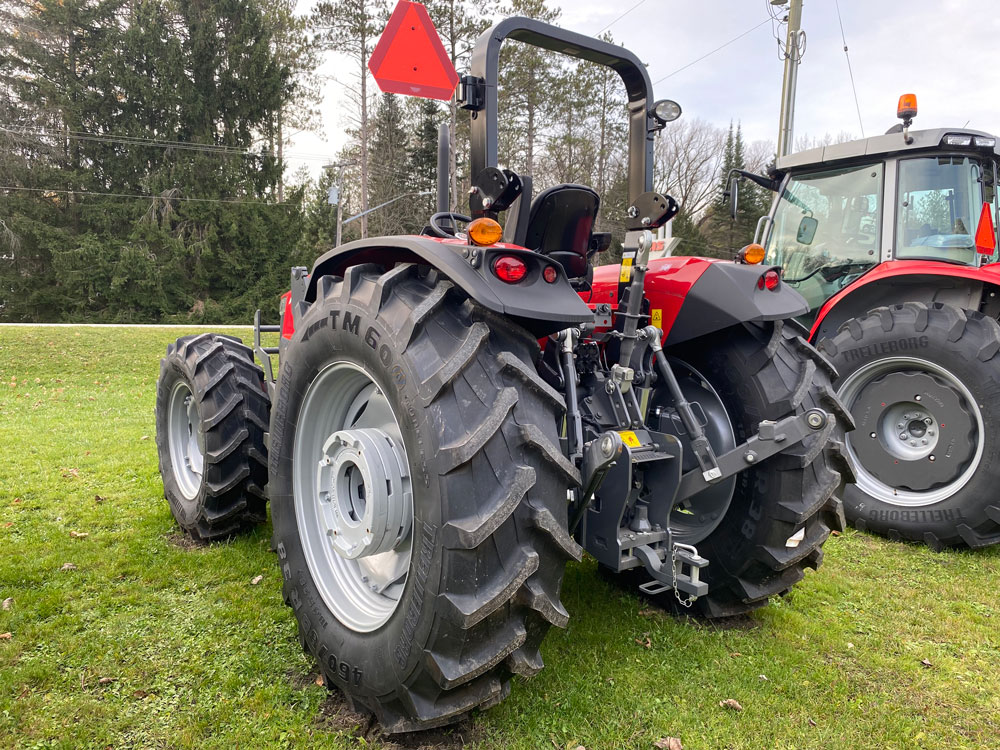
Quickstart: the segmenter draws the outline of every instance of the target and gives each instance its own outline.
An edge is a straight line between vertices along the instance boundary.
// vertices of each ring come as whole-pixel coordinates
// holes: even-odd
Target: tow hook
[[[658,552],[648,545],[640,545],[631,551],[641,561],[654,580],[641,585],[640,589],[648,595],[656,595],[674,588],[680,602],[688,606],[695,599],[708,593],[708,584],[700,580],[700,570],[709,565],[709,560],[699,555],[697,548],[692,545],[670,542],[668,537],[668,544],[660,550],[669,549],[670,562],[661,561]],[[687,595],[688,599],[682,599],[681,594]]]

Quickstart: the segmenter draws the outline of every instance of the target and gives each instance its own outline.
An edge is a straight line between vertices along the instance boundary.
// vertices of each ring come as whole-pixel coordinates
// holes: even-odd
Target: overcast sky
[[[915,128],[965,126],[995,133],[1000,130],[1000,84],[996,51],[1000,36],[1000,9],[995,1],[951,0],[838,0],[860,105],[861,124],[852,92],[835,0],[804,0],[803,25],[808,41],[799,73],[794,134],[816,137],[846,131],[857,137],[881,133],[895,123],[895,105],[900,93],[916,93],[920,106]],[[559,25],[581,33],[596,34],[609,25],[614,38],[647,62],[656,97],[676,99],[683,107],[685,117],[697,117],[725,126],[731,119],[740,121],[747,140],[776,140],[782,72],[775,35],[778,26],[769,21],[767,0],[554,0],[563,11]],[[324,86],[323,135],[301,134],[287,150],[312,157],[290,162],[293,170],[303,163],[316,174],[325,155],[333,158],[346,140],[341,113],[346,105],[342,87],[331,81]],[[346,81],[350,67],[331,53],[321,72]],[[683,70],[677,70],[746,32],[744,36]],[[313,3],[301,0],[300,9],[305,10]]]

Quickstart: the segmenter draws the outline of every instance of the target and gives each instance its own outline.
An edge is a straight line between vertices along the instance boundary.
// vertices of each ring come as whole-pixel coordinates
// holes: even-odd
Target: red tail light
[[[543,272],[543,276],[544,280],[548,283],[553,283],[557,280],[558,276],[558,272],[554,266],[546,266]]]
[[[282,338],[291,339],[294,333],[294,323],[291,302],[291,293],[290,291],[281,296],[284,304],[284,312],[282,317],[281,334]]]
[[[776,290],[780,283],[780,275],[775,269],[769,270],[759,277],[757,284],[758,289],[762,290],[766,288],[771,291]]]
[[[996,236],[993,223],[991,208],[989,203],[984,203],[976,232],[975,239],[976,249],[980,254],[991,255],[996,251]]]
[[[514,256],[501,256],[494,261],[493,266],[493,271],[498,278],[506,283],[513,284],[522,280],[527,275],[527,267],[523,261]]]

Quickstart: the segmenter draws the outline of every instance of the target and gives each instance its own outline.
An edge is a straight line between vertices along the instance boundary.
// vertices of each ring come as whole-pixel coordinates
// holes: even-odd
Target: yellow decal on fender
[[[632,257],[623,257],[621,264],[620,276],[619,283],[627,283],[631,281],[632,263]]]
[[[634,448],[642,446],[635,432],[631,431],[619,431],[619,434],[624,444]]]
[[[651,310],[651,316],[650,321],[652,325],[662,330],[662,309],[659,308]]]

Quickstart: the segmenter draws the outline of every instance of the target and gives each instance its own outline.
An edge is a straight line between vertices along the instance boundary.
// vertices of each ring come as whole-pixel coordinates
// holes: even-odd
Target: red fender
[[[844,289],[826,301],[819,311],[810,332],[810,342],[813,340],[824,319],[833,308],[847,297],[863,287],[892,278],[906,276],[933,276],[968,279],[979,282],[988,283],[1000,286],[1000,263],[994,263],[978,268],[935,261],[919,260],[885,261],[878,265]]]
[[[650,259],[645,279],[645,294],[649,301],[652,323],[663,330],[666,339],[688,292],[710,265],[719,260],[696,257],[668,257]],[[620,264],[595,267],[591,293],[582,292],[581,297],[593,309],[597,304],[606,303],[615,307],[618,294]]]

